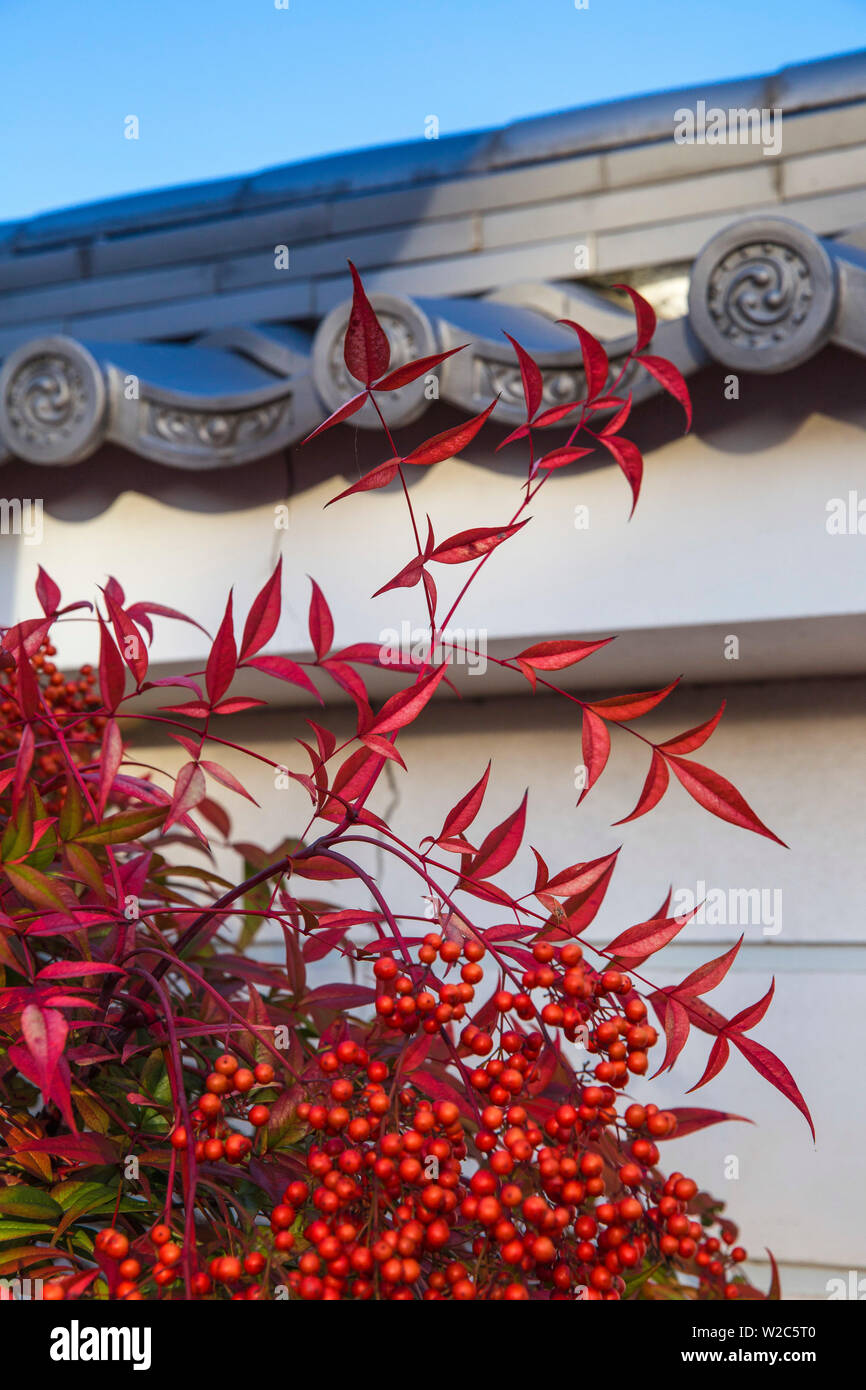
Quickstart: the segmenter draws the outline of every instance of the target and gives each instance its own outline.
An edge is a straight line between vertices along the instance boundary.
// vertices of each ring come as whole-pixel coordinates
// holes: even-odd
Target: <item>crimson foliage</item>
[[[0,1275],[28,1272],[55,1298],[546,1299],[763,1298],[742,1276],[735,1228],[690,1176],[659,1171],[661,1142],[739,1116],[688,1106],[667,1111],[626,1101],[628,1078],[672,1068],[693,1028],[709,1038],[708,1062],[693,1091],[721,1072],[733,1048],[812,1120],[786,1066],[752,1036],[774,992],[727,1019],[704,998],[727,976],[741,943],[664,989],[648,980],[644,968],[687,924],[665,904],[602,947],[585,940],[609,886],[619,853],[552,869],[535,850],[534,877],[516,897],[498,881],[522,850],[531,804],[528,798],[495,825],[484,814],[490,764],[418,848],[406,843],[369,804],[387,762],[405,770],[399,735],[422,716],[449,669],[409,658],[392,666],[401,686],[375,709],[361,670],[389,664],[374,642],[334,651],[334,624],[323,592],[314,582],[309,606],[310,662],[265,653],[282,612],[279,564],[237,631],[231,595],[202,672],[152,682],[147,673],[155,620],[192,621],[172,608],[128,598],[112,578],[96,603],[63,604],[58,587],[41,569],[36,593],[42,612],[6,631],[2,639],[0,763]],[[577,323],[587,389],[583,399],[543,409],[543,373],[517,341],[527,420],[504,441],[528,446],[527,472],[511,518],[442,538],[418,525],[407,478],[466,449],[496,405],[402,454],[381,414],[379,396],[439,367],[448,352],[390,369],[390,346],[353,267],[354,295],[344,360],[362,389],[314,433],[347,419],[369,400],[380,414],[389,456],[339,496],[403,484],[414,551],[379,592],[420,585],[434,641],[448,649],[450,623],[473,579],[528,521],[527,510],[553,471],[597,449],[612,455],[638,501],[643,465],[637,445],[622,434],[632,406],[619,384],[632,362],[644,367],[691,413],[687,387],[672,364],[646,353],[656,327],[652,309],[635,291],[636,344],[614,380],[603,347]],[[356,731],[344,741],[313,718],[291,774],[310,796],[310,819],[297,838],[270,848],[233,841],[229,816],[211,794],[252,795],[218,759],[224,747],[269,762],[227,738],[224,717],[262,704],[235,692],[249,669],[293,685],[318,700],[329,679],[356,705]],[[608,763],[613,728],[645,743],[650,767],[630,822],[659,805],[673,776],[702,809],[749,831],[777,840],[724,776],[694,759],[722,716],[653,744],[631,726],[674,694],[676,686],[585,702],[556,683],[562,673],[606,644],[570,639],[537,642],[497,665],[569,701],[581,722],[587,796]],[[69,681],[55,668],[54,626],[81,608],[95,615],[99,664]],[[137,764],[129,739],[156,722],[186,755],[169,787]],[[363,862],[371,847],[413,872],[419,887],[413,904],[389,902]],[[267,965],[250,949],[263,922],[280,925],[286,962]],[[468,577],[446,612],[437,595],[440,565],[468,565]],[[216,873],[211,842],[242,856],[244,873],[232,882]],[[340,908],[313,895],[339,878],[355,904]],[[183,694],[156,712],[138,697],[161,686]],[[310,988],[307,967],[328,960],[330,981]],[[557,426],[570,432],[545,452],[542,431]]]

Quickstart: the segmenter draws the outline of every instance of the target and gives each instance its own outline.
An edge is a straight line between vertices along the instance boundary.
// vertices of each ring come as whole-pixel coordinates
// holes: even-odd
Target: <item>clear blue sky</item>
[[[516,117],[587,104],[607,98],[754,73],[866,45],[866,0],[589,0],[588,10],[576,10],[574,0],[290,0],[286,11],[269,0],[0,0],[0,51],[4,56],[0,95],[0,220],[128,192],[243,172],[325,153],[423,136],[424,117],[437,114],[442,134],[499,124]],[[140,140],[123,139],[125,116],[139,116]]]

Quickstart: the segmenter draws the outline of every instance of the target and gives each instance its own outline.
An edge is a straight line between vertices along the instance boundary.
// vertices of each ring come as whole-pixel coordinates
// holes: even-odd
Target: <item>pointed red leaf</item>
[[[65,1046],[68,1033],[68,1026],[62,1014],[55,1009],[43,1008],[36,1004],[29,1004],[23,1010],[21,1016],[21,1029],[29,1052],[36,1065],[40,1090],[49,1093]]]
[[[630,414],[632,406],[632,396],[630,392],[628,397],[619,407],[613,416],[609,419],[598,433],[602,435],[616,435],[625,424]],[[603,408],[602,400],[596,400],[595,409]]]
[[[586,784],[581,791],[576,805],[580,804],[601,775],[607,763],[610,751],[610,736],[606,724],[590,708],[584,708],[582,719],[582,754],[587,776]]]
[[[545,884],[544,891],[554,897],[571,898],[578,896],[585,897],[610,870],[611,856],[607,855],[594,860],[573,865],[557,874]]]
[[[467,876],[477,879],[486,879],[505,868],[513,860],[519,849],[524,834],[528,793],[524,793],[523,799],[517,809],[490,832],[481,845],[478,852],[468,867]]]
[[[476,528],[457,533],[443,542],[431,552],[429,558],[443,564],[455,564],[471,561],[491,551],[526,525],[531,518],[502,528]]]
[[[488,783],[492,764],[489,762],[482,776],[449,813],[445,820],[442,830],[437,838],[439,841],[461,835],[473,822],[481,807]]]
[[[644,785],[635,808],[629,815],[614,823],[614,825],[625,824],[645,814],[655,807],[662,798],[669,784],[669,772],[664,759],[654,748],[650,765]]]
[[[312,588],[308,619],[308,625],[311,641],[318,660],[322,659],[330,650],[333,642],[334,626],[331,612],[322,592],[315,580],[311,579]]]
[[[46,616],[52,616],[59,607],[61,600],[61,592],[59,587],[50,577],[40,564],[35,587],[38,600]]]
[[[224,695],[231,683],[237,666],[237,652],[233,629],[232,594],[230,591],[224,615],[207,661],[205,677],[207,691],[211,704],[215,704]]]
[[[435,435],[420,445],[404,458],[405,463],[420,466],[429,466],[458,455],[476,436],[498,402],[498,397],[484,411],[465,422]]]
[[[727,701],[723,700],[717,713],[709,720],[685,732],[658,745],[659,750],[664,753],[679,755],[691,753],[707,741],[721,720]]]
[[[115,710],[123,697],[125,685],[125,669],[123,660],[100,614],[97,614],[100,632],[99,667],[99,684],[101,697],[106,708],[111,712]]]
[[[667,1135],[660,1135],[658,1139],[677,1139],[719,1123],[728,1121],[753,1122],[746,1117],[726,1112],[694,1107],[675,1107],[667,1109],[666,1113],[673,1115],[677,1121],[676,1129]]]
[[[787,848],[784,842],[762,823],[733,785],[719,774],[702,765],[669,754],[668,759],[679,781],[696,802],[716,816],[735,825],[761,835]]]
[[[389,341],[368,299],[356,267],[350,260],[349,265],[353,282],[353,301],[344,341],[344,361],[351,375],[367,387],[387,372],[391,353]]]
[[[400,462],[399,458],[394,458],[374,468],[365,474],[362,478],[326,503],[326,507],[350,495],[361,492],[381,488],[389,484],[397,474]]]
[[[684,1007],[665,995],[665,1003],[662,1007],[664,1026],[667,1044],[664,1059],[654,1075],[656,1076],[673,1067],[688,1038],[690,1030],[689,1016]]]
[[[250,667],[297,686],[306,691],[321,703],[322,698],[312,681],[302,667],[285,657],[265,655],[251,658],[243,663],[244,668]]]
[[[360,410],[368,397],[368,393],[366,389],[354,396],[334,411],[317,427],[300,442],[303,446],[325,431],[349,418]]]
[[[584,659],[614,640],[612,637],[595,641],[583,642],[572,639],[559,639],[537,643],[520,653],[513,659],[521,661],[533,669],[545,671],[564,669]]]
[[[695,914],[695,910],[672,918],[654,919],[638,924],[628,929],[613,940],[604,949],[605,953],[611,954],[628,961],[631,966],[635,967],[673,940]]]
[[[603,347],[590,332],[574,321],[568,319],[558,320],[573,330],[579,337],[582,351],[587,390],[587,399],[591,400],[601,392],[606,382],[609,369],[608,357]]]
[[[204,775],[198,763],[190,762],[183,766],[177,776],[170,810],[162,829],[167,830],[171,825],[180,820],[196,807],[206,795],[206,785]]]
[[[101,820],[113,786],[115,777],[120,767],[123,754],[122,738],[116,720],[111,718],[103,732],[102,753],[100,765],[97,804],[98,815]]]
[[[729,1039],[746,1058],[755,1070],[791,1101],[807,1120],[813,1139],[817,1138],[809,1109],[796,1083],[785,1065],[768,1049],[753,1039],[734,1033]]]
[[[402,587],[413,587],[421,581],[424,562],[423,556],[415,556],[400,572],[374,593],[371,597],[376,597],[391,590]]]
[[[588,707],[606,719],[619,722],[640,717],[649,712],[664,700],[678,686],[679,677],[667,686],[659,690],[640,692],[621,696],[617,696],[594,702]]]
[[[107,607],[119,649],[125,663],[134,676],[137,686],[141,685],[147,674],[148,664],[147,646],[144,639],[133,621],[120,605],[115,602],[106,586],[104,593]]]
[[[656,326],[656,314],[651,305],[634,289],[626,285],[619,284],[612,287],[623,291],[631,297],[636,319],[637,339],[632,352],[639,352],[649,344],[655,332]]]
[[[745,1032],[756,1026],[766,1013],[774,994],[775,982],[773,978],[766,994],[756,1003],[746,1007],[731,1019],[728,1025],[729,1030],[739,1032]]]
[[[281,610],[281,587],[282,557],[280,557],[275,570],[256,597],[249,611],[246,621],[239,655],[241,660],[260,650],[272,636],[277,627]]]
[[[647,369],[663,388],[677,400],[684,410],[686,417],[686,429],[690,428],[692,420],[692,410],[690,394],[685,380],[677,367],[665,358],[643,355],[635,359]]]
[[[569,446],[551,451],[537,460],[533,470],[533,474],[540,470],[549,471],[564,467],[593,452],[591,447],[573,447]]]
[[[401,691],[389,698],[376,717],[368,733],[389,733],[401,728],[412,722],[426,705],[445,674],[446,667],[444,663],[436,671],[405,690]]]
[[[677,997],[702,995],[717,987],[726,976],[742,945],[744,937],[742,935],[737,942],[727,951],[718,957],[697,967],[673,992]]]
[[[536,413],[542,401],[543,387],[543,379],[541,371],[536,362],[517,340],[505,331],[504,335],[509,340],[518,358],[527,413],[527,420],[531,420]]]
[[[397,390],[426,373],[430,372],[449,357],[463,350],[468,345],[464,344],[454,348],[411,361],[395,369],[373,385],[376,392]]]
[[[222,785],[249,800],[255,805],[259,804],[233,774],[219,764],[206,760],[202,760],[199,765],[206,773]]]
[[[629,516],[633,515],[639,497],[643,474],[643,458],[636,444],[622,436],[599,434],[598,440],[612,455],[629,483],[632,495],[632,505]]]

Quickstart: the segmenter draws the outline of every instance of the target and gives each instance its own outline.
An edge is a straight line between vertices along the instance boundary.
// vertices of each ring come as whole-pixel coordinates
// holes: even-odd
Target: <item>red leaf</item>
[[[123,660],[109,633],[101,615],[97,614],[100,632],[99,671],[99,684],[101,697],[106,708],[111,712],[115,710],[123,697],[125,685],[125,669]]]
[[[756,1026],[764,1016],[774,995],[775,982],[774,977],[767,992],[760,1000],[744,1009],[729,1021],[728,1028],[732,1031],[744,1032]]]
[[[315,855],[295,862],[294,867],[295,873],[300,877],[318,881],[327,881],[347,879],[356,877],[355,870],[348,866],[330,859],[324,855]]]
[[[389,341],[367,297],[357,270],[353,263],[348,261],[354,286],[352,307],[344,338],[344,361],[351,375],[367,387],[387,372],[391,353]]]
[[[321,703],[322,698],[309,676],[299,665],[287,658],[279,656],[264,655],[249,659],[243,663],[244,668],[250,667],[297,686],[310,694]]]
[[[525,520],[500,529],[480,528],[471,529],[456,534],[443,542],[431,553],[429,558],[443,564],[456,564],[473,560],[491,551],[526,525],[530,517]]]
[[[765,1247],[770,1262],[772,1274],[770,1287],[766,1296],[767,1301],[780,1301],[782,1296],[778,1265],[771,1251]]]
[[[683,407],[686,417],[686,429],[690,428],[692,420],[692,411],[690,395],[686,382],[677,367],[665,358],[645,355],[636,359]]]
[[[680,755],[690,753],[706,742],[721,720],[727,701],[723,700],[717,713],[708,721],[658,745],[659,750],[664,753]]]
[[[587,386],[587,399],[591,400],[599,394],[606,382],[609,369],[608,357],[603,347],[590,332],[572,320],[564,319],[559,321],[573,330],[578,336],[580,340]]]
[[[306,444],[320,434],[355,414],[363,405],[367,399],[369,393],[365,390],[351,398],[333,412],[315,429],[301,441],[302,445]]]
[[[229,688],[237,667],[237,652],[233,629],[232,592],[228,597],[224,616],[210,652],[206,667],[205,680],[208,696],[212,705],[216,704]]]
[[[196,621],[176,609],[159,604],[147,602],[139,602],[132,605],[126,610],[129,617],[138,622],[143,622],[149,614],[160,616],[187,623],[196,627],[208,637],[206,630]]]
[[[395,369],[376,383],[374,387],[375,391],[392,391],[398,389],[415,380],[420,376],[432,370],[452,355],[463,350],[468,345],[464,344],[446,351],[434,354],[411,361]]]
[[[32,719],[38,711],[40,706],[40,691],[31,661],[23,647],[19,647],[17,653],[18,702],[22,713],[26,719]]]
[[[737,1034],[732,1034],[730,1040],[746,1058],[755,1070],[791,1101],[806,1119],[814,1140],[816,1138],[814,1126],[808,1107],[796,1083],[785,1065],[768,1049],[753,1039]]]
[[[50,577],[40,564],[35,587],[37,598],[46,616],[50,616],[56,612],[61,602],[61,592],[58,586]]]
[[[635,808],[628,816],[613,824],[617,825],[624,824],[645,814],[655,807],[662,798],[669,784],[669,772],[664,759],[654,748],[647,777]]]
[[[108,611],[123,660],[132,673],[139,687],[146,676],[148,667],[148,656],[145,640],[132,620],[119,604],[114,601],[107,587],[104,592]]]
[[[643,460],[639,449],[633,442],[621,436],[610,436],[602,434],[595,437],[610,452],[621,469],[630,486],[632,494],[632,505],[629,516],[633,515],[639,497],[643,473]]]
[[[330,610],[322,592],[315,580],[311,580],[312,589],[308,622],[310,636],[317,659],[321,660],[329,651],[333,643],[334,625]]]
[[[533,470],[533,474],[540,470],[548,471],[563,467],[593,452],[590,447],[565,447],[551,451],[537,461]]]
[[[464,797],[459,800],[446,818],[438,840],[448,839],[463,833],[474,820],[480,809],[487,787],[492,764],[489,762],[482,776]]]
[[[390,590],[401,587],[413,587],[421,580],[424,561],[422,556],[415,556],[399,573],[374,593],[371,597],[376,597]]]
[[[221,701],[213,707],[212,714],[226,715],[245,711],[250,709],[264,706],[267,702],[257,699],[242,697],[231,697]]]
[[[55,1009],[44,1009],[36,1004],[29,1004],[22,1010],[21,1023],[24,1040],[37,1068],[38,1079],[36,1083],[43,1092],[49,1093],[64,1049],[68,1033],[68,1026],[62,1014]]]
[[[610,752],[610,736],[606,724],[589,707],[583,710],[582,737],[582,754],[587,773],[587,783],[581,791],[577,804],[578,806],[604,771]]]
[[[505,819],[488,834],[466,872],[467,877],[487,879],[507,866],[514,858],[520,846],[524,834],[528,793],[525,793],[518,809]]]
[[[684,1008],[673,999],[667,998],[664,1013],[664,1025],[667,1043],[664,1059],[654,1075],[658,1075],[663,1071],[671,1069],[687,1041],[690,1030],[689,1016]]]
[[[539,415],[533,423],[534,428],[550,427],[558,423],[569,414],[580,407],[583,403],[578,401],[561,404],[551,407]],[[521,429],[526,430],[525,426]]]
[[[47,1153],[69,1162],[104,1165],[117,1163],[118,1151],[114,1142],[99,1134],[88,1132],[83,1134],[71,1135],[62,1135],[32,1140],[27,1138],[25,1151]]]
[[[717,817],[770,839],[787,849],[786,844],[761,822],[734,786],[719,774],[702,765],[685,760],[668,754],[669,761],[679,781],[694,800]]]
[[[689,1089],[688,1094],[702,1087],[715,1077],[724,1067],[729,1057],[730,1047],[724,1034],[717,1036],[711,1049],[705,1069],[699,1080]]]
[[[390,697],[379,712],[367,733],[388,733],[401,728],[412,722],[426,705],[432,696],[445,673],[446,667],[444,663],[437,670],[414,685]]]
[[[364,745],[384,759],[394,761],[405,771],[406,765],[401,755],[393,743],[389,742],[385,737],[373,734],[364,734],[361,739]]]
[[[618,722],[640,717],[653,709],[673,691],[679,682],[679,677],[663,689],[613,697],[592,703],[589,708],[606,719]]]
[[[196,807],[206,795],[206,785],[204,775],[198,763],[190,762],[183,766],[177,776],[170,810],[162,829],[167,830],[170,825],[180,820]]]
[[[746,1117],[731,1113],[694,1107],[668,1108],[666,1113],[674,1115],[677,1121],[676,1131],[659,1137],[663,1139],[677,1139],[724,1121],[739,1121],[749,1123],[754,1123]]]
[[[267,642],[276,630],[281,610],[281,582],[282,558],[281,556],[274,571],[257,596],[250,609],[245,624],[240,652],[241,660],[261,649]]]
[[[632,396],[630,392],[629,395],[612,417],[608,420],[598,433],[602,435],[616,435],[625,424],[630,414],[632,406]],[[598,400],[595,404],[595,409],[602,408],[602,401]]]
[[[567,900],[563,905],[566,922],[545,931],[545,935],[557,939],[564,937],[576,937],[581,935],[596,916],[604,899],[614,871],[619,853],[619,848],[601,861],[606,865],[596,884]]]
[[[613,940],[604,948],[606,952],[628,961],[631,966],[635,967],[673,940],[695,914],[694,910],[672,918],[654,919],[638,924],[628,929]]]
[[[405,463],[420,466],[429,466],[458,455],[475,437],[497,404],[498,397],[484,411],[465,422],[435,435],[413,450],[404,459]]]
[[[696,968],[674,991],[677,998],[687,995],[697,996],[709,992],[718,986],[727,974],[739,951],[744,939],[742,935],[736,944],[720,956]]]
[[[622,290],[630,296],[635,312],[637,331],[637,338],[633,352],[639,352],[649,344],[655,332],[656,326],[656,315],[654,309],[637,291],[626,285],[614,285],[613,288]]]
[[[365,474],[362,478],[326,503],[326,507],[352,494],[369,490],[374,490],[385,486],[393,480],[397,473],[400,462],[399,458],[394,458],[374,468]]]
[[[611,642],[612,638],[583,642],[572,639],[551,640],[538,643],[520,653],[514,660],[519,660],[536,670],[560,670],[570,666],[584,659]]]
[[[46,966],[38,972],[36,979],[43,980],[59,979],[112,973],[121,974],[126,973],[118,966],[113,964],[95,961],[67,961],[57,960]]]
[[[35,750],[35,737],[32,724],[26,724],[23,729],[19,746],[16,756],[14,769],[9,771],[8,777],[11,781],[14,777],[13,788],[13,808],[16,813],[26,786],[28,777],[33,761]]]
[[[541,404],[543,391],[543,381],[542,374],[536,362],[515,338],[506,332],[504,336],[509,340],[517,356],[520,368],[523,390],[527,412],[527,420],[531,420]]]
[[[109,720],[103,735],[102,754],[100,763],[97,808],[101,820],[113,786],[114,779],[120,767],[123,754],[122,738],[116,722],[113,718]]]
[[[173,713],[181,713],[191,718],[202,719],[207,717],[211,711],[208,706],[200,702],[192,701],[175,706],[159,706],[162,711]]]
[[[202,760],[199,765],[208,775],[225,787],[234,791],[257,805],[259,804],[232,773],[220,765],[211,761]]]
[[[611,863],[611,856],[607,855],[592,861],[576,864],[562,871],[545,884],[544,891],[554,897],[571,898],[577,896],[584,896],[595,887],[609,871]]]

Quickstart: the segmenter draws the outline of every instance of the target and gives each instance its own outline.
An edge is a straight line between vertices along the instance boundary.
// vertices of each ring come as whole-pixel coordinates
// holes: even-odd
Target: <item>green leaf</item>
[[[62,1215],[63,1208],[45,1190],[27,1186],[22,1184],[0,1188],[0,1217],[18,1217],[36,1221],[56,1218]]]
[[[57,911],[68,914],[71,906],[75,904],[74,897],[71,904],[64,900],[66,894],[59,883],[50,879],[44,874],[23,864],[14,865],[4,864],[3,870],[15,890],[30,903],[40,909],[47,911]]]
[[[19,859],[31,845],[33,823],[32,806],[29,798],[21,802],[17,816],[8,822],[0,845],[0,857],[4,862]]]
[[[95,825],[88,826],[75,835],[76,843],[88,845],[111,845],[131,842],[162,824],[168,812],[168,806],[162,806],[133,811],[123,811]]]
[[[0,1243],[9,1240],[28,1240],[39,1235],[53,1234],[55,1228],[54,1224],[35,1223],[29,1221],[0,1219]]]
[[[66,796],[60,813],[58,829],[61,839],[65,841],[74,837],[79,831],[84,822],[84,808],[80,792],[74,780],[70,775],[67,779],[66,788]]]

